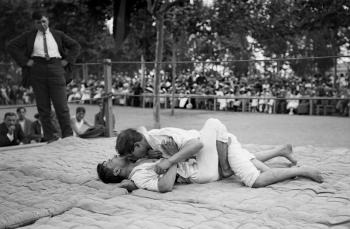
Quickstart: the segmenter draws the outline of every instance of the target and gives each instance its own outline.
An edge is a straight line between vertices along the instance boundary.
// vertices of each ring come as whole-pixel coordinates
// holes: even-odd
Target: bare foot
[[[285,145],[282,149],[282,155],[291,162],[293,166],[297,165],[297,161],[294,156],[293,151],[292,145],[290,144]]]
[[[306,167],[300,167],[304,169],[305,177],[307,177],[319,183],[322,183],[323,182],[323,178],[321,174],[322,173],[317,170],[312,168]]]

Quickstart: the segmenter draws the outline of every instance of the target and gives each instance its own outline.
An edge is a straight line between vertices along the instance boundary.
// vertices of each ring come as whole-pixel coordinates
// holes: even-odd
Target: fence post
[[[213,107],[214,105],[213,110],[216,111],[217,102],[216,97],[212,97],[214,98]]]
[[[244,98],[244,99],[242,99],[242,112],[245,112],[246,111],[246,99]],[[226,101],[227,101],[227,100]],[[226,102],[227,103],[227,102]]]
[[[88,66],[85,62],[82,66],[83,68],[83,79],[86,83],[88,79]]]
[[[333,83],[334,87],[332,88],[338,89],[337,80],[338,82],[337,69],[337,57],[335,57],[334,60],[334,76]]]
[[[176,89],[175,85],[176,71],[176,45],[177,44],[173,43],[172,50],[172,88],[171,105],[171,115],[174,116],[175,98],[175,93]]]
[[[312,115],[313,113],[313,101],[311,98],[309,101],[309,115]]]
[[[108,96],[108,97],[104,99],[105,106],[106,128],[105,136],[107,137],[111,137],[112,136],[112,132],[114,128],[113,123],[112,101],[112,96]],[[111,59],[104,59],[103,62],[104,75],[105,89],[106,94],[109,95],[112,93],[112,84],[111,63]]]
[[[142,108],[145,108],[145,92],[143,92],[142,95]]]

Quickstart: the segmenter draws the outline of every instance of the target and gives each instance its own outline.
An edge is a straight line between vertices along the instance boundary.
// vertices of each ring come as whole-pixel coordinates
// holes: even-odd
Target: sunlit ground
[[[247,113],[224,111],[213,111],[195,110],[175,109],[175,115],[171,117],[171,109],[161,110],[160,122],[162,127],[168,126],[189,129],[199,129],[203,124],[205,120],[211,117],[220,119],[227,126],[229,130],[238,137],[239,141],[245,144],[249,143],[258,144],[275,145],[289,143],[297,146],[304,145],[309,145],[327,147],[345,147],[350,148],[350,117],[320,116],[295,115],[293,116],[282,114],[271,115],[258,113]],[[116,130],[120,130],[131,127],[136,127],[142,125],[146,126],[148,129],[153,127],[153,109],[149,108],[138,108],[114,106],[113,108],[116,116]],[[87,119],[93,122],[94,114],[98,112],[98,107],[95,105],[84,105],[87,111]],[[27,117],[32,118],[37,109],[34,106],[27,108]],[[71,111],[71,115],[74,115],[76,107],[80,105],[70,105]],[[0,117],[2,118],[7,110],[0,109]]]

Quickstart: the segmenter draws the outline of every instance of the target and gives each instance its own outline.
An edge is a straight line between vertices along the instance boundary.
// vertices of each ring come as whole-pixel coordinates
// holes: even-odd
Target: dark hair
[[[76,113],[83,112],[85,115],[86,111],[84,107],[77,107],[76,109]]]
[[[16,110],[17,113],[21,111],[19,110],[23,110],[22,109],[26,112],[26,108],[24,107],[18,107]]]
[[[135,129],[130,128],[125,130],[124,130],[119,133],[116,142],[116,149],[119,153],[120,156],[125,156],[132,153],[131,152],[134,150],[134,145],[135,143],[140,141],[143,139],[143,135],[135,130]]]
[[[103,163],[99,163],[97,166],[97,173],[99,178],[105,183],[119,183],[123,180],[126,179],[122,177],[118,175],[119,176],[115,176],[113,173],[113,170],[103,165]]]
[[[37,112],[34,116],[35,119],[39,119],[40,118],[40,114],[38,113]]]
[[[4,119],[5,119],[10,116],[18,116],[13,112],[7,112],[6,114],[5,112]]]
[[[47,17],[48,19],[48,14],[46,12],[39,10],[38,11],[34,11],[32,14],[32,19],[35,20],[39,20],[43,17]]]

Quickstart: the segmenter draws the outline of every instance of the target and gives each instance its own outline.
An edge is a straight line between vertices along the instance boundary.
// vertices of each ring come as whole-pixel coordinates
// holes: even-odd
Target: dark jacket
[[[41,142],[43,139],[43,135],[41,123],[37,120],[35,121],[31,124],[31,126],[30,131],[32,139],[33,140],[35,140],[37,142]]]
[[[7,137],[8,129],[5,123],[1,123],[0,126],[0,147],[6,146],[19,145],[24,139],[24,134],[19,124],[15,124],[16,126],[14,133],[14,137],[13,141],[9,141],[11,140]]]
[[[15,38],[8,42],[7,47],[8,52],[22,69],[23,84],[27,87],[29,86],[30,68],[25,65],[31,57],[37,32],[37,30],[31,30],[24,33]],[[66,67],[66,73],[65,75],[66,79],[66,83],[70,82],[72,78],[71,74],[73,69],[71,67],[74,63],[80,51],[80,47],[79,43],[65,34],[61,31],[52,29],[50,27],[50,32],[51,32],[58,46],[59,52],[63,59],[67,60],[69,64]]]
[[[30,131],[32,123],[33,122],[29,119],[25,118],[24,121],[24,129],[23,131],[25,139],[24,138],[23,143],[27,144],[28,142],[29,144],[32,139]],[[19,120],[17,120],[17,124],[19,124]]]

